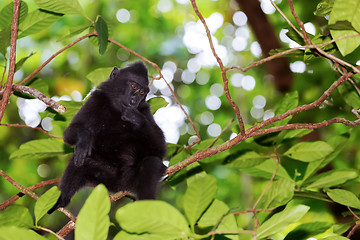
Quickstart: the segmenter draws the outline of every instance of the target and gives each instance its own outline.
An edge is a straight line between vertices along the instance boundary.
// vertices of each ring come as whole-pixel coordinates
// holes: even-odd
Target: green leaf
[[[14,5],[13,0],[12,2],[5,6],[0,12],[0,29],[7,28],[5,27],[9,27],[12,25],[13,9]],[[28,7],[26,3],[27,2],[22,1],[20,2],[19,17],[18,22],[19,24],[24,21],[28,13]]]
[[[114,238],[113,240],[157,240],[162,239],[162,235],[152,234],[146,233],[138,234],[140,235],[128,233],[124,231],[120,231]]]
[[[347,21],[351,23],[351,25],[358,31],[348,30],[329,30],[333,38],[334,39],[348,35],[353,35],[360,31],[360,15],[358,14],[360,10],[360,2],[357,0],[335,0],[332,10],[329,17],[329,25],[332,25],[342,21]],[[347,38],[340,40],[336,41],[336,45],[337,45],[342,55],[345,56],[354,51],[360,44],[360,37],[354,37],[352,38]]]
[[[328,144],[326,142],[320,141],[317,141],[313,142],[301,142],[295,145],[285,152],[284,155],[294,159],[306,162],[310,162],[322,159],[334,151],[332,147]]]
[[[352,26],[351,22],[350,22],[346,20],[342,21],[338,21],[335,23],[328,26],[330,30],[347,30],[358,31]]]
[[[35,54],[32,52],[30,52],[29,55],[23,58],[22,58],[16,63],[15,68],[15,72],[21,68],[22,66],[26,61],[28,59]]]
[[[235,217],[233,214],[228,214],[230,209],[229,208],[225,203],[219,200],[215,199],[210,206],[202,216],[199,220],[197,226],[200,228],[206,228],[216,226],[220,221],[221,219],[221,222],[218,227],[213,230],[219,231],[223,231],[238,230],[238,228]],[[228,235],[224,234],[225,235],[226,239],[230,239],[239,240],[238,236],[232,235]]]
[[[28,209],[22,206],[16,205],[12,205],[10,206],[9,206],[4,210],[0,212],[0,226],[15,226],[23,228],[29,228],[33,227],[33,220],[31,214],[30,214]]]
[[[311,129],[294,129],[290,130],[282,131],[281,132],[279,135],[280,138],[284,140],[287,139],[292,139],[301,137],[310,133],[314,130]]]
[[[297,91],[295,91],[291,93],[287,93],[281,103],[277,108],[275,112],[275,114],[276,116],[284,113],[291,109],[292,109],[298,106],[298,95]],[[280,121],[274,123],[270,125],[272,126],[278,126],[286,124],[291,120],[292,116],[290,116]]]
[[[348,142],[348,137],[342,136],[337,136],[330,138],[327,142],[335,151],[333,152],[323,159],[317,161],[311,162],[308,164],[303,180],[304,182],[318,170],[325,166],[335,158],[343,149],[346,145],[347,140]]]
[[[107,48],[108,42],[108,28],[106,23],[102,17],[100,16],[98,16],[95,26],[96,31],[98,35],[99,51],[100,55],[103,55],[105,52]]]
[[[64,153],[64,144],[62,140],[50,138],[48,139],[32,140],[21,145],[19,149],[10,155],[10,159],[22,158],[23,159],[39,159],[56,156]]]
[[[70,33],[59,39],[56,41],[58,42],[62,41],[77,35],[90,28],[92,24],[93,23],[88,22],[84,24],[83,25],[74,27],[75,28],[70,29]]]
[[[42,9],[52,12],[64,14],[68,14],[81,15],[87,18],[88,18],[83,10],[83,9],[79,3],[78,0],[55,0],[57,1],[49,0],[34,0],[37,5]]]
[[[9,27],[2,29],[0,32],[0,53],[4,56],[6,56],[7,49],[10,45],[11,35],[11,27]]]
[[[283,230],[287,227],[292,223],[294,223],[301,219],[308,211],[310,208],[307,206],[303,205],[299,205],[292,207],[288,205],[287,205],[285,209],[282,211],[273,215],[273,216],[262,224],[257,230],[257,236],[256,234],[257,239],[261,239],[271,235],[279,232]]]
[[[299,45],[304,46],[305,44],[305,42],[303,38],[293,29],[289,27],[288,29],[287,27],[288,32],[286,32],[286,36],[287,36],[292,40],[299,44]]]
[[[216,195],[217,187],[216,180],[214,177],[207,175],[198,177],[189,183],[183,199],[183,205],[185,213],[191,225],[194,226],[199,218],[214,199]]]
[[[160,97],[155,97],[153,98],[152,98],[147,101],[150,105],[151,111],[153,115],[158,109],[159,109],[163,107],[165,107],[169,104],[164,98]]]
[[[19,29],[18,38],[21,38],[32,34],[37,33],[49,27],[57,21],[62,15],[48,12],[46,12],[38,9],[34,11],[29,13],[26,19],[23,23],[19,24]],[[58,1],[54,1],[52,2],[56,2]]]
[[[331,189],[326,192],[329,197],[335,202],[339,203],[345,206],[348,206],[354,208],[360,209],[360,201],[358,197],[353,193],[349,191],[342,189]]]
[[[54,186],[43,194],[37,201],[35,205],[34,211],[35,219],[35,223],[37,224],[38,222],[47,212],[49,210],[54,206],[57,201],[59,197],[61,192],[59,190],[56,186]]]
[[[262,163],[270,157],[266,156],[263,156],[254,151],[246,152],[244,154],[244,151],[240,151],[227,157],[225,161],[228,163],[230,167],[237,168],[246,168],[253,167]]]
[[[295,182],[292,180],[282,178],[272,183],[270,187],[266,192],[260,203],[261,208],[265,209],[278,207],[286,204],[293,198],[295,187]]]
[[[331,170],[333,171],[326,172],[319,175],[312,179],[312,183],[311,184],[306,187],[308,188],[328,188],[342,184],[349,180],[356,178],[358,175],[357,171],[351,170]]]
[[[18,240],[22,239],[27,240],[47,240],[46,238],[38,234],[31,230],[23,228],[21,228],[13,226],[1,226],[0,229],[0,240]]]
[[[105,68],[98,68],[94,70],[88,74],[87,73],[86,78],[90,80],[91,83],[95,86],[97,86],[104,81],[105,81],[109,78],[111,71],[112,73],[113,67],[107,67]]]
[[[106,187],[101,184],[96,187],[93,190],[80,211],[76,222],[75,233],[75,239],[80,240],[107,240],[108,231],[110,226],[110,220],[108,214],[110,210],[110,201]]]
[[[350,239],[339,235],[332,235],[334,236],[329,236],[324,238],[318,239],[321,240],[348,240]]]
[[[184,217],[176,208],[165,202],[153,200],[145,200],[141,201],[138,201],[128,204],[121,208],[116,213],[116,218],[118,222],[123,230],[134,235],[134,239],[142,239],[137,237],[137,235],[147,234],[149,239],[160,239],[165,240],[169,239],[170,240],[179,238],[182,239],[189,235],[190,231],[189,232],[188,224]]]
[[[268,179],[270,179],[274,172],[276,168],[276,163],[274,159],[269,159],[264,162],[256,166],[248,168],[245,168],[239,169],[253,176]],[[286,170],[280,165],[279,164],[278,169],[276,175],[276,179],[278,178],[282,178],[291,179]]]
[[[324,232],[332,226],[332,224],[331,223],[323,222],[311,222],[303,224],[302,224],[298,226],[287,235],[284,240],[292,240],[296,239],[297,240],[305,240],[311,237],[319,234]]]
[[[323,0],[317,5],[315,13],[314,13],[315,15],[324,17],[328,15],[329,15],[332,10],[335,0]]]

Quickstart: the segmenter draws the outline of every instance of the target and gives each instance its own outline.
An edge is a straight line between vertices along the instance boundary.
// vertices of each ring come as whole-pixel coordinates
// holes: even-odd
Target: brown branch
[[[321,49],[320,48],[316,48],[316,50],[320,55],[340,64],[343,66],[346,66],[350,68],[356,73],[360,73],[360,70],[352,65],[343,60],[336,57],[332,55],[327,53]],[[298,24],[301,28],[304,33],[305,34],[303,34],[292,25],[291,25],[294,30],[304,39],[307,44],[311,44],[311,42],[306,33],[304,26],[302,22],[297,15],[292,4],[292,0],[288,0],[290,7],[292,13],[294,17]],[[286,16],[276,5],[272,0],[271,1],[272,3],[283,17],[286,21],[290,22],[288,18]]]
[[[263,127],[275,122],[280,121],[288,117],[299,113],[305,111],[312,109],[321,105],[329,96],[333,91],[343,83],[350,77],[354,75],[353,73],[349,73],[342,76],[336,81],[324,92],[320,98],[313,102],[312,103],[299,106],[284,113],[271,118],[264,121],[248,129],[246,133],[249,134]]]
[[[64,237],[68,235],[69,233],[75,229],[75,225],[76,225],[74,221],[69,221],[66,225],[61,228],[56,234],[62,237]]]
[[[91,36],[97,35],[96,34],[96,32],[91,32],[77,39],[71,43],[70,43],[58,51],[54,54],[47,60],[37,69],[27,77],[21,82],[20,81],[19,85],[23,85],[32,78],[38,73],[49,63],[58,55],[82,40]]]
[[[10,58],[9,71],[7,80],[5,88],[4,94],[1,101],[0,102],[0,124],[2,119],[11,94],[12,94],[12,89],[11,89],[15,72],[16,56],[16,45],[18,26],[19,10],[21,1],[19,0],[14,0],[13,12],[11,30],[10,54]]]
[[[49,136],[50,137],[60,139],[62,139],[62,137],[55,136],[49,133],[43,129],[39,127],[35,127],[35,128],[25,125],[17,124],[2,123],[1,125],[0,123],[0,126],[14,127],[21,128],[25,128],[37,130]]]
[[[18,183],[9,176],[3,171],[0,168],[0,175],[6,180],[21,191],[23,194],[27,194],[28,195],[36,200],[39,198],[36,194],[26,188]]]
[[[44,231],[54,235],[60,240],[65,240],[65,239],[56,233],[49,229],[41,226],[38,226],[36,227]]]
[[[47,96],[36,89],[26,86],[19,85],[15,84],[12,85],[12,90],[15,91],[29,94],[30,95],[35,97],[46,104],[46,105],[50,107],[56,111],[60,113],[64,113],[66,110],[65,106],[62,105],[58,103],[52,99]]]
[[[275,178],[276,174],[278,170],[279,164],[280,166],[280,161],[278,155],[275,153],[276,166],[272,176],[269,181],[265,188],[254,204],[252,210],[255,210],[256,208],[256,207],[267,191]],[[254,227],[254,231],[253,234],[256,240],[256,234],[257,228],[260,223],[256,215],[256,213],[257,212],[253,211],[253,215],[255,219]]]
[[[60,182],[60,178],[56,178],[58,179],[53,179],[40,182],[34,185],[27,188],[29,191],[33,191],[41,187],[56,183]],[[24,193],[20,192],[19,193],[15,195],[9,199],[5,201],[1,204],[0,205],[0,211],[2,210],[19,199],[23,196],[24,196]]]
[[[280,57],[283,57],[291,53],[295,52],[299,50],[310,49],[318,49],[319,47],[323,47],[331,44],[339,40],[350,38],[357,37],[360,35],[360,33],[356,34],[350,35],[345,35],[341,37],[334,39],[324,43],[316,44],[309,45],[292,48],[275,54],[270,56],[254,62],[248,65],[247,67],[243,68],[239,66],[233,66],[226,69],[226,70],[237,69],[243,72],[246,72],[252,68],[273,60]]]
[[[121,191],[123,192],[118,192],[110,195],[109,197],[111,202],[114,202],[124,197],[128,194],[129,194],[129,191]]]
[[[195,0],[191,0],[191,3],[194,10],[196,14],[199,18],[203,25],[205,29],[206,33],[212,52],[218,63],[220,68],[223,81],[224,85],[224,92],[227,100],[233,108],[236,114],[239,124],[240,130],[240,132],[243,136],[245,133],[245,129],[243,120],[241,115],[240,110],[232,98],[229,92],[228,81],[228,79],[226,73],[227,70],[224,66],[222,61],[216,52],[215,49],[209,29],[204,18],[200,12],[196,4]]]
[[[313,102],[314,103],[299,106],[284,113],[264,121],[252,127],[246,131],[245,135],[239,134],[234,138],[224,143],[208,149],[201,151],[199,151],[187,158],[182,161],[175,164],[171,166],[166,170],[166,174],[170,176],[176,172],[193,163],[207,157],[226,150],[248,138],[265,134],[284,130],[304,128],[313,129],[326,126],[335,123],[341,123],[345,125],[354,127],[360,124],[360,120],[352,121],[340,118],[334,118],[320,123],[300,124],[290,124],[259,130],[260,129],[270,124],[284,119],[295,114],[320,106],[333,91],[350,77],[354,74],[352,73],[348,73],[342,76],[329,87],[320,98]]]

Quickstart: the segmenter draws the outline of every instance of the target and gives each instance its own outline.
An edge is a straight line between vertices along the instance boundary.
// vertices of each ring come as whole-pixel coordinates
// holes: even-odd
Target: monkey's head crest
[[[116,79],[119,74],[125,77],[132,79],[133,79],[135,75],[135,82],[136,80],[138,81],[145,86],[147,86],[149,84],[148,77],[148,71],[146,67],[143,62],[139,61],[138,61],[131,64],[127,67],[120,69],[119,69],[116,67],[115,66],[110,75],[110,79]]]

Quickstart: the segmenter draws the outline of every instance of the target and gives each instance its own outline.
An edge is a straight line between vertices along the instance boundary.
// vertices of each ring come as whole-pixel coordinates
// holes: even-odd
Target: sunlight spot
[[[207,129],[207,134],[208,132],[209,136],[214,137],[216,137],[220,135],[221,131],[222,130],[220,125],[216,123],[212,123],[214,124],[209,125]]]
[[[221,102],[220,98],[216,96],[212,95],[211,95],[207,97],[206,96],[205,103],[206,107],[211,110],[216,110],[220,108],[222,103]]]
[[[240,73],[237,73],[233,74],[230,78],[230,80],[231,84],[235,87],[242,87],[242,79],[244,76],[244,75]]]
[[[116,13],[116,17],[119,22],[121,23],[125,23],[129,21],[130,20],[130,16],[131,16],[129,11],[128,10],[123,8],[124,9],[119,9]]]
[[[246,24],[247,22],[247,17],[245,13],[241,11],[238,11],[234,13],[233,18],[233,22],[238,26],[242,26]]]
[[[214,115],[211,112],[207,111],[205,112],[203,112],[200,116],[200,120],[203,125],[208,125],[212,123],[214,119]]]
[[[159,0],[158,5],[157,3],[157,8],[160,12],[164,13],[168,12],[173,8],[173,4],[172,1],[168,0]]]
[[[260,57],[262,53],[262,50],[260,44],[256,41],[252,43],[251,42],[250,50],[252,54],[256,57]]]
[[[262,117],[264,113],[264,110],[263,109],[259,109],[254,107],[252,107],[250,111],[251,116],[256,119],[258,119]]]
[[[232,42],[232,46],[235,51],[242,51],[246,49],[247,45],[247,40],[245,38],[241,37],[236,37]]]
[[[242,83],[241,83],[243,88],[247,91],[250,91],[254,89],[256,83],[255,79],[251,76],[247,75],[242,78]]]
[[[306,68],[306,66],[304,62],[300,61],[297,61],[293,63],[290,63],[290,68],[292,72],[297,73],[301,73],[305,72]]]
[[[223,91],[223,86],[221,84],[217,83],[213,84],[210,88],[210,90],[211,94],[219,97],[223,94],[224,90]]]
[[[264,108],[266,104],[266,100],[264,96],[260,95],[258,95],[253,98],[253,103],[254,107],[259,109]]]

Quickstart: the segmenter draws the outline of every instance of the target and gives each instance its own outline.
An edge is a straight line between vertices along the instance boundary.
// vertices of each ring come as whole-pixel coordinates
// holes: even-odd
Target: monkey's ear
[[[111,79],[115,78],[117,74],[120,70],[116,67],[115,66],[110,75],[110,79]]]

